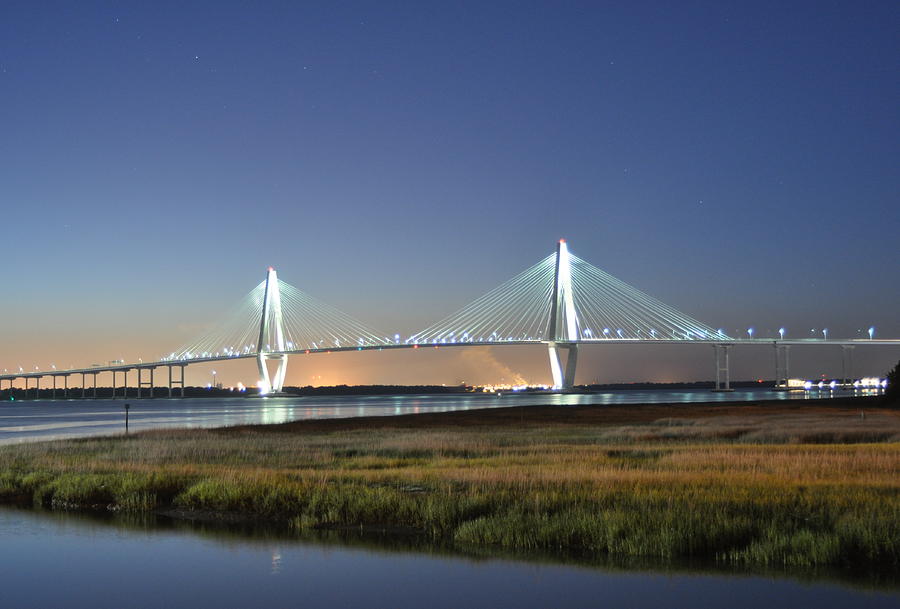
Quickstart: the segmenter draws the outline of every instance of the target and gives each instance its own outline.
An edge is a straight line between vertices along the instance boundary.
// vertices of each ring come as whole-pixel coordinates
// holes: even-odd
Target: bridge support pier
[[[57,379],[56,375],[51,375],[52,381],[52,400],[56,400],[57,394]]]
[[[153,387],[154,383],[154,373],[155,367],[143,368],[139,367],[136,369],[137,373],[137,398],[141,400],[142,394],[142,387],[149,387],[149,399],[154,397]],[[149,381],[145,381],[143,373],[144,369],[149,371]]]
[[[260,377],[259,386],[260,395],[271,393],[278,393],[282,391],[287,367],[287,355],[283,353],[285,349],[280,289],[275,268],[269,267],[267,272],[257,348],[257,357],[258,369]],[[278,361],[275,375],[270,377],[266,363],[268,361]]]
[[[732,392],[733,390],[730,385],[729,349],[733,346],[726,344],[715,344],[713,347],[715,352],[716,372],[716,377],[715,388],[711,391],[718,392]]]
[[[564,390],[571,390],[574,386],[577,363],[578,345],[552,342],[548,344],[549,357],[554,388]],[[562,359],[562,350],[568,351],[564,366]]]
[[[274,354],[260,353],[257,358],[258,367],[260,378],[260,391],[262,394],[269,393],[278,393],[282,391],[287,368],[288,358],[287,354]],[[278,363],[275,373],[270,376],[266,361],[277,361]]]
[[[554,390],[571,390],[574,386],[577,358],[577,341],[579,337],[578,330],[578,320],[574,303],[574,295],[571,278],[571,260],[565,240],[558,241],[556,256],[548,333],[550,340],[548,346]],[[562,365],[561,349],[568,350],[565,366]]]
[[[776,343],[775,346],[775,390],[788,390],[789,366],[789,345],[780,345]]]
[[[138,399],[141,399],[142,389],[149,386],[150,388],[150,397],[153,398],[153,368],[141,368],[136,368],[138,375]],[[150,373],[150,381],[144,381],[144,370],[148,370]]]
[[[179,385],[180,389],[180,397],[184,399],[184,371],[185,365],[181,365],[177,366],[181,369],[180,379],[173,379],[172,371],[174,366],[172,365],[168,365],[168,397],[173,398],[173,385]],[[151,377],[151,383],[152,381],[152,375]]]

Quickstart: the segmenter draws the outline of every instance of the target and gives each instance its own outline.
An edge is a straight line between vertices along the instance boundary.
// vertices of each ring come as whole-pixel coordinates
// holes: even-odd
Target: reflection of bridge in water
[[[83,368],[24,371],[0,374],[0,383],[24,379],[26,393],[33,378],[37,395],[42,377],[51,377],[54,400],[60,378],[64,397],[70,397],[69,376],[81,374],[81,397],[87,396],[87,378],[93,378],[92,395],[96,397],[97,375],[111,372],[113,393],[116,397],[118,373],[122,374],[124,390],[128,388],[128,372],[136,371],[137,397],[153,397],[157,368],[167,368],[168,396],[177,388],[183,397],[186,365],[250,358],[257,360],[261,393],[277,393],[283,389],[288,360],[290,355],[372,350],[525,345],[547,345],[554,389],[571,389],[574,384],[579,346],[590,344],[707,344],[715,348],[716,390],[730,391],[730,348],[740,345],[773,345],[775,354],[776,384],[787,386],[790,347],[800,345],[833,345],[842,348],[843,381],[850,378],[852,349],[860,345],[900,345],[900,339],[874,339],[870,329],[870,339],[786,339],[782,329],[778,338],[735,339],[684,314],[571,254],[564,240],[559,241],[556,252],[446,318],[406,338],[387,336],[280,280],[270,266],[266,277],[211,332],[155,361],[133,363],[115,362]]]

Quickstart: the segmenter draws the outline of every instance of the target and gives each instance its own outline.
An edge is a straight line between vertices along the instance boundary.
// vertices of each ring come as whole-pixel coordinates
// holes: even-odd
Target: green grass
[[[900,446],[894,439],[900,429],[900,418],[894,410],[870,414],[864,421],[856,412],[818,414],[818,422],[803,424],[779,414],[724,418],[666,418],[622,424],[576,421],[557,423],[520,417],[518,424],[490,422],[463,427],[437,419],[418,428],[398,419],[396,428],[386,421],[244,429],[151,432],[127,437],[61,441],[0,448],[0,501],[29,503],[51,509],[99,509],[141,513],[164,510],[229,515],[284,523],[296,529],[362,527],[417,531],[436,542],[462,547],[575,552],[591,555],[705,558],[739,566],[839,566],[897,568],[900,564]],[[794,426],[813,430],[819,443],[802,443],[781,432]],[[881,434],[880,442],[870,442],[874,428]]]

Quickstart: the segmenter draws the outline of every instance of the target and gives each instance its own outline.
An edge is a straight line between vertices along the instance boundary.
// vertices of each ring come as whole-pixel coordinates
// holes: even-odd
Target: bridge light
[[[747,329],[748,336],[751,340],[752,339],[754,328],[751,327]]]
[[[873,339],[875,331],[874,325],[868,329],[869,340]]]
[[[780,327],[778,331],[779,334],[781,339],[784,339],[785,332],[785,328],[784,327]]]
[[[610,334],[610,329],[608,328],[604,328],[603,330],[603,334],[607,336]]]
[[[827,340],[828,330],[828,328],[824,328],[822,331],[823,333],[823,337],[826,341]]]

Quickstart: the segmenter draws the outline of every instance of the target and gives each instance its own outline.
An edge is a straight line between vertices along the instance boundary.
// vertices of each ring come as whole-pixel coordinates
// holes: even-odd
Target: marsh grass
[[[488,424],[465,427],[432,423],[419,428],[344,423],[330,428],[240,428],[217,430],[154,431],[126,437],[73,440],[0,447],[0,501],[27,501],[53,509],[107,509],[138,513],[165,510],[210,514],[231,514],[286,523],[296,530],[351,527],[420,532],[436,542],[465,547],[514,550],[575,551],[590,555],[712,558],[732,565],[839,566],[894,568],[900,565],[900,419],[895,411],[882,411],[863,418],[851,413],[662,418],[637,424],[555,423]]]

